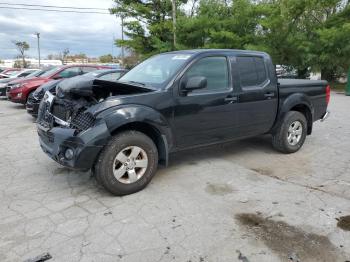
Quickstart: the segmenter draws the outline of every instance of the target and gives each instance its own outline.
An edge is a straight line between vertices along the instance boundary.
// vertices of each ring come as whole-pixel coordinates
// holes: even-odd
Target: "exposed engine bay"
[[[95,118],[93,114],[88,110],[90,107],[102,102],[108,98],[113,96],[124,95],[129,95],[155,91],[136,84],[132,84],[121,82],[116,82],[80,77],[76,77],[60,82],[56,88],[56,94],[55,98],[52,94],[46,94],[39,108],[38,122],[42,124],[46,124],[50,123],[50,127],[58,126],[76,129],[77,133],[87,129],[93,125]]]

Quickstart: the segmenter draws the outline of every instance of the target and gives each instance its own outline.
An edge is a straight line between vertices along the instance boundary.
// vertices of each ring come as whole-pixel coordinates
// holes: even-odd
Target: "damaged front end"
[[[81,78],[77,77],[63,81],[56,87],[56,96],[47,91],[43,99],[40,104],[37,121],[38,133],[41,147],[52,159],[65,166],[80,169],[90,169],[95,161],[98,154],[110,137],[109,131],[104,119],[96,118],[93,108],[103,103],[108,97],[121,95],[134,94],[153,91],[139,86],[134,86],[123,83],[112,82],[94,79]]]

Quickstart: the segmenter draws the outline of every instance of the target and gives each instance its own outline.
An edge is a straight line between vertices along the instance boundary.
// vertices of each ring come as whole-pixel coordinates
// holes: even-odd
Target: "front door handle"
[[[238,101],[238,97],[232,96],[228,97],[227,97],[223,100],[226,102],[233,103]]]
[[[267,93],[265,93],[264,96],[269,99],[270,99],[275,96],[275,93],[271,92]]]

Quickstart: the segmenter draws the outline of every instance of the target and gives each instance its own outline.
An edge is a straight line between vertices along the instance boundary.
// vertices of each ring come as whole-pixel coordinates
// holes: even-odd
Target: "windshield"
[[[40,70],[36,70],[38,71],[35,71],[26,76],[26,78],[29,78],[36,77],[44,73],[44,71]]]
[[[9,76],[13,76],[21,73],[21,71],[19,70],[17,71],[12,71],[6,72],[6,75]]]
[[[126,82],[136,82],[145,85],[150,85],[156,87],[160,87],[174,76],[179,69],[192,55],[186,54],[162,54],[150,58],[135,67],[130,71],[120,78],[119,81]]]
[[[59,65],[58,67],[54,67],[47,71],[41,75],[39,76],[44,77],[49,77],[60,70],[61,68]]]

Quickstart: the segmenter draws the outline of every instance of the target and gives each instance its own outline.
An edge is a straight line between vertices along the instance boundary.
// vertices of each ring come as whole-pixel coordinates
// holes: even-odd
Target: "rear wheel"
[[[302,146],[304,144],[307,133],[307,121],[305,117],[302,113],[295,111],[289,111],[285,116],[282,122],[279,126],[277,130],[273,135],[272,141],[274,148],[281,152],[286,153],[293,153],[299,150]]]
[[[115,195],[122,195],[131,194],[141,190],[151,181],[156,171],[158,163],[158,154],[157,149],[153,141],[147,136],[140,132],[134,131],[127,131],[116,135],[112,138],[102,151],[98,158],[94,171],[97,181],[103,185],[108,191]]]

